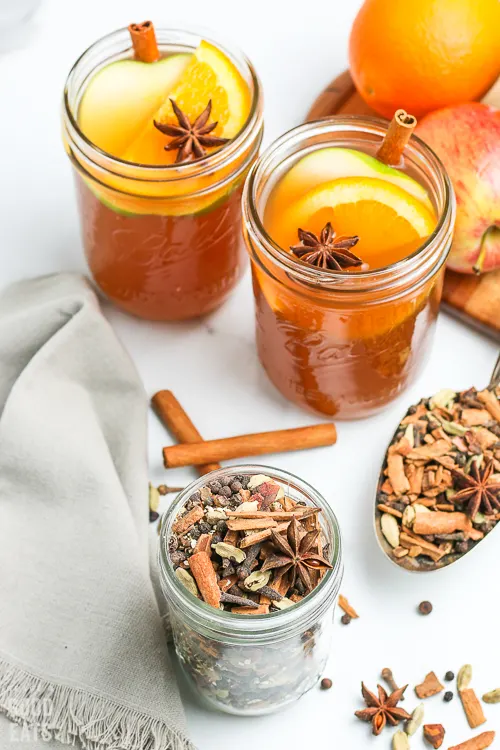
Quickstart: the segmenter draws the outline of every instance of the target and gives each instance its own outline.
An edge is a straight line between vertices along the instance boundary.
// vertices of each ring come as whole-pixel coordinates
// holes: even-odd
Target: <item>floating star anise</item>
[[[206,156],[206,147],[212,147],[221,146],[227,143],[229,139],[209,135],[218,125],[217,121],[207,125],[212,109],[212,100],[192,124],[189,119],[178,106],[174,100],[170,99],[173,110],[179,125],[164,124],[154,120],[154,126],[165,135],[172,136],[173,140],[164,147],[167,151],[178,149],[176,163],[191,161]]]
[[[362,685],[362,696],[368,708],[355,712],[355,716],[360,719],[372,723],[372,731],[374,735],[379,735],[385,726],[387,722],[395,727],[400,721],[410,719],[410,715],[404,709],[396,707],[408,686],[405,686],[396,690],[389,696],[382,686],[378,685],[378,697],[367,689],[363,682]]]
[[[337,237],[329,221],[322,230],[319,239],[314,233],[298,228],[298,235],[301,244],[289,247],[291,251],[300,259],[310,264],[324,269],[339,270],[362,265],[362,260],[349,250],[359,242],[359,236],[343,236]]]
[[[492,459],[485,465],[483,469],[480,469],[477,461],[473,459],[470,469],[470,474],[465,474],[462,470],[452,469],[453,476],[457,479],[458,484],[463,487],[453,497],[453,502],[459,502],[469,500],[467,512],[470,518],[474,518],[478,511],[482,508],[486,515],[490,515],[494,513],[494,509],[500,510],[500,482],[490,483],[489,481],[494,467]]]
[[[308,570],[325,571],[333,566],[321,555],[313,551],[313,547],[317,543],[320,534],[319,530],[308,531],[303,537],[301,533],[303,528],[294,517],[288,526],[286,536],[282,534],[272,530],[272,541],[280,554],[271,553],[267,556],[261,571],[274,570],[280,577],[290,573],[290,587],[294,586],[298,575],[308,593],[315,587]]]

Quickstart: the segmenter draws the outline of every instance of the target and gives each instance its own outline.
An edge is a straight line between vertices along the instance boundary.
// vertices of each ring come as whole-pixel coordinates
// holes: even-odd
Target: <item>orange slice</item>
[[[163,165],[174,163],[177,152],[168,152],[163,148],[171,139],[159,132],[153,125],[153,119],[164,124],[178,124],[169,99],[173,99],[192,122],[205,108],[209,100],[213,100],[210,122],[218,121],[218,125],[211,135],[233,139],[243,127],[250,111],[251,99],[249,87],[232,61],[221,51],[207,42],[202,41],[196,50],[183,74],[153,118],[123,154],[125,160],[145,164]]]
[[[270,206],[264,221],[267,231],[284,250],[297,243],[297,228],[301,228],[318,234],[329,220],[338,235],[357,235],[361,239],[352,251],[365,262],[361,270],[383,267],[406,257],[419,247],[432,232],[436,224],[436,218],[429,208],[400,187],[378,178],[350,177],[336,179],[315,188],[279,212],[276,206]]]

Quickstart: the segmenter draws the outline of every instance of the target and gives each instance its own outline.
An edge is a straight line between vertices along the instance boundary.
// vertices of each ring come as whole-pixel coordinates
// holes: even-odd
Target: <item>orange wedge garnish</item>
[[[329,220],[337,235],[359,236],[359,241],[353,251],[365,262],[363,269],[383,267],[406,257],[419,247],[432,232],[436,224],[436,218],[428,207],[400,187],[381,179],[373,178],[348,177],[337,179],[314,188],[280,212],[274,207],[265,220],[266,228],[273,239],[284,249],[297,244],[297,228],[302,228],[318,235]]]
[[[160,132],[153,126],[153,120],[163,124],[178,124],[170,100],[172,98],[192,123],[212,100],[211,122],[217,121],[218,125],[211,135],[233,139],[245,124],[250,110],[251,100],[249,87],[232,61],[221,51],[207,42],[202,41],[194,53],[181,78],[167,95],[163,104],[139,136],[128,148],[123,155],[124,159],[137,163],[161,165],[174,163],[177,152],[167,152],[164,147],[171,139]]]

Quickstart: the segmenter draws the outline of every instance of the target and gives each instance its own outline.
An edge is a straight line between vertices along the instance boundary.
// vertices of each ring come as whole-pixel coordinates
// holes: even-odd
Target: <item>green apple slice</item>
[[[146,63],[130,59],[121,60],[110,64],[102,69],[90,80],[79,107],[78,119],[81,130],[90,141],[101,149],[115,156],[121,156],[144,127],[147,121],[159,108],[165,100],[169,92],[181,77],[191,57],[191,54],[174,54],[153,63]]]
[[[280,205],[283,199],[288,202],[292,201],[323,183],[344,177],[366,177],[382,179],[403,189],[432,210],[432,205],[426,190],[415,180],[399,170],[384,164],[372,156],[356,150],[338,147],[326,147],[311,152],[298,161],[286,174],[278,184],[277,189]]]

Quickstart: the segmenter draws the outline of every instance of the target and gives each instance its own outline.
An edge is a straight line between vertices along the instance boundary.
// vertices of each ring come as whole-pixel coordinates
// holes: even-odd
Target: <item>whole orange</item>
[[[355,20],[351,32],[349,50],[351,72],[358,91],[367,103],[380,114],[390,119],[396,109],[402,107],[417,117],[439,108],[481,98],[500,75],[500,0],[365,0]]]

